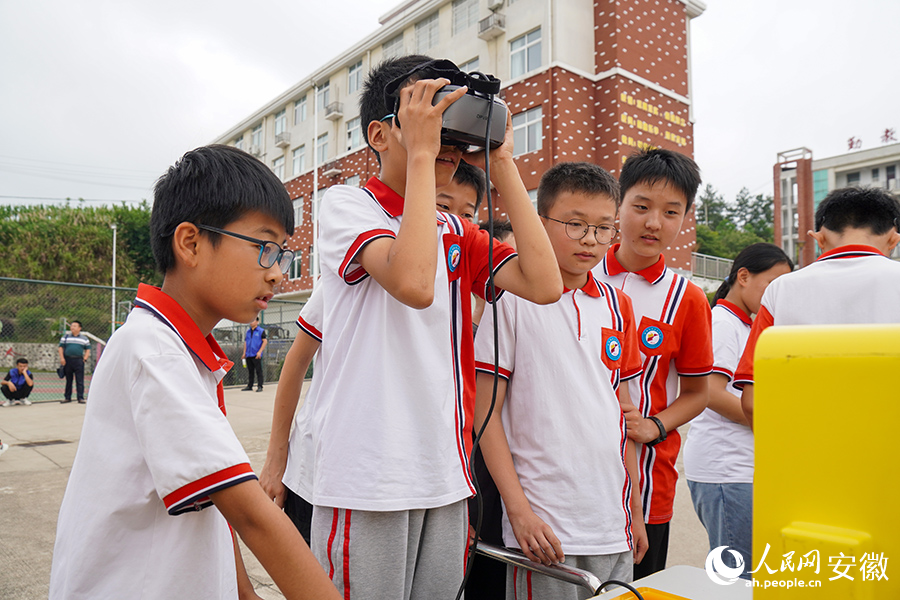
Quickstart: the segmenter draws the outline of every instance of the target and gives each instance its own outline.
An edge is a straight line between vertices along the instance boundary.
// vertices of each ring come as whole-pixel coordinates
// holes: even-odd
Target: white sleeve
[[[712,325],[712,340],[714,360],[713,367],[713,372],[728,376],[729,382],[733,380],[743,351],[738,330],[736,329],[734,319],[728,316],[722,309],[713,312]]]
[[[497,308],[498,338],[498,372],[501,377],[509,380],[515,367],[516,345],[516,310],[519,299],[511,294],[504,294],[496,304]],[[484,312],[475,340],[475,349],[476,371],[489,374],[494,374],[494,358],[493,315],[491,304],[486,304]]]
[[[301,310],[296,324],[305,332],[319,342],[322,343],[323,315],[323,296],[322,287],[320,286],[315,288],[308,300]]]

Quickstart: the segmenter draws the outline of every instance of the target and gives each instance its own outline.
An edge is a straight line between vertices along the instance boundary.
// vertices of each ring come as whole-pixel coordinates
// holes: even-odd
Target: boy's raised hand
[[[401,126],[392,128],[392,132],[407,151],[408,156],[421,152],[430,154],[436,157],[440,152],[441,148],[440,136],[443,112],[453,103],[465,94],[467,87],[461,87],[444,97],[436,105],[432,105],[435,93],[450,82],[444,78],[437,79],[422,79],[402,88],[399,93],[400,100],[397,118]]]
[[[564,561],[565,557],[559,540],[550,527],[528,507],[519,513],[508,511],[508,516],[515,536],[524,555],[530,560],[548,565],[553,565]]]

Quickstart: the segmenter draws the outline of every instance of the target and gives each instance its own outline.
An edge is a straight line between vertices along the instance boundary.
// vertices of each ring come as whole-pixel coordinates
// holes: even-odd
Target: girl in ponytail
[[[709,378],[709,407],[692,421],[684,451],[684,468],[695,510],[707,531],[711,550],[720,546],[727,546],[740,552],[748,569],[751,562],[752,495],[753,467],[753,434],[747,424],[741,408],[741,392],[732,386],[733,376],[750,333],[751,315],[759,311],[763,293],[770,282],[793,269],[793,263],[782,250],[773,244],[757,243],[746,248],[735,258],[730,274],[717,291],[712,312],[713,371]],[[730,553],[723,553],[723,558],[729,567],[738,567]],[[741,576],[749,578],[747,571]]]

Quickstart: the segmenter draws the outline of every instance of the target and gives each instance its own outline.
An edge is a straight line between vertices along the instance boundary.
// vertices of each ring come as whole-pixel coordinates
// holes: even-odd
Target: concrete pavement
[[[0,408],[0,439],[11,447],[0,459],[0,597],[4,600],[31,600],[47,597],[52,553],[58,511],[76,450],[86,405],[74,403],[62,405],[55,402]],[[262,393],[244,392],[237,388],[225,390],[228,417],[257,472],[262,468],[265,458],[276,386],[269,384]],[[669,566],[683,564],[702,567],[708,551],[706,535],[694,512],[683,476],[679,481],[674,518],[670,534]],[[266,600],[283,598],[255,557],[244,548],[244,559],[258,594]]]

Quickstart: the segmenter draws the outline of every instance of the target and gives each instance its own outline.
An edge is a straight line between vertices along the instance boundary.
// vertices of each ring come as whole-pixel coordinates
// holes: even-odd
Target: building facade
[[[515,132],[516,159],[526,187],[534,197],[542,173],[560,161],[593,161],[616,175],[628,154],[647,146],[663,147],[693,156],[690,69],[690,22],[706,8],[697,0],[408,0],[383,16],[380,28],[214,140],[239,147],[265,161],[283,181],[295,205],[297,227],[288,244],[298,253],[288,278],[280,287],[280,294],[303,296],[309,293],[319,268],[314,244],[318,206],[325,188],[335,184],[361,185],[378,172],[378,162],[363,140],[358,104],[361,83],[369,69],[387,57],[416,53],[452,60],[465,71],[483,71],[503,80],[502,97],[509,105]],[[695,237],[693,214],[689,214],[676,242],[666,253],[670,266],[689,272]],[[495,196],[495,213],[503,217],[502,198]]]
[[[814,261],[821,252],[805,232],[814,229],[814,214],[820,202],[831,190],[852,186],[867,186],[885,188],[900,198],[900,142],[817,160],[812,159],[812,150],[804,148],[779,153],[774,169],[774,239],[799,266],[805,266]],[[893,252],[894,258],[900,258],[900,247]]]

